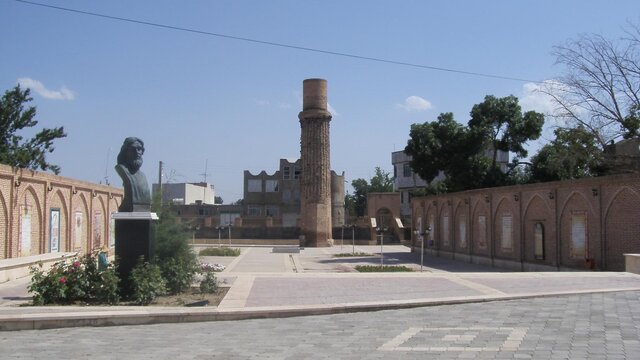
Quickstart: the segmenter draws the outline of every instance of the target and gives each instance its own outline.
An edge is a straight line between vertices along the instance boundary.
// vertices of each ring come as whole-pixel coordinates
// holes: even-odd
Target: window
[[[302,170],[297,167],[294,167],[294,179],[296,179],[296,180],[301,178],[301,174]]]
[[[411,177],[412,175],[412,170],[409,163],[405,163],[403,166],[403,176],[406,177]]]
[[[586,250],[586,240],[587,236],[586,232],[587,228],[586,224],[587,220],[585,212],[576,212],[572,213],[571,220],[571,242],[570,257],[576,259],[585,258]]]
[[[248,192],[262,192],[262,180],[258,179],[252,179],[248,180]]]
[[[269,205],[265,207],[266,216],[272,217],[276,217],[279,216],[279,207],[277,206],[273,206]]]
[[[509,213],[504,213],[502,217],[502,227],[501,242],[501,246],[502,250],[512,251],[513,247],[513,232],[512,215]]]
[[[397,178],[397,172],[398,174],[397,168],[398,167],[394,165],[393,170],[394,172],[393,177],[396,178]]]
[[[283,169],[283,179],[285,180],[289,180],[291,175],[290,172],[290,167],[288,166],[284,166]]]
[[[262,212],[261,211],[261,207],[257,205],[249,205],[247,209],[247,214],[250,216],[261,216]]]
[[[278,192],[278,180],[266,180],[265,183],[265,191],[268,192]]]
[[[536,260],[544,260],[544,226],[541,222],[537,222],[534,226],[534,256]]]
[[[282,193],[282,201],[285,203],[287,203],[291,201],[291,197],[292,195],[290,190],[286,189],[284,189]]]

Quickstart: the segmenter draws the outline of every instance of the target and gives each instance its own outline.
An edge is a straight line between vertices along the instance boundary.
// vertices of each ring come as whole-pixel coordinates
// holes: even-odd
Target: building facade
[[[15,258],[55,252],[78,252],[82,254],[90,252],[96,248],[104,246],[114,247],[114,224],[110,216],[117,211],[123,197],[123,189],[81,181],[46,173],[0,165],[0,259]]]
[[[280,159],[278,170],[270,175],[265,170],[254,176],[248,171],[244,171],[244,212],[242,222],[243,226],[249,226],[263,224],[265,218],[270,218],[272,226],[291,227],[300,227],[301,201],[301,187],[302,169],[300,160],[294,160]],[[344,225],[344,173],[339,175],[331,171],[331,197],[336,200],[332,207],[332,216],[335,222],[334,227]]]
[[[199,183],[172,183],[162,184],[162,201],[166,204],[186,205],[199,204],[215,204],[215,193],[213,184],[201,182]],[[154,195],[158,192],[159,184],[153,184],[152,186]]]

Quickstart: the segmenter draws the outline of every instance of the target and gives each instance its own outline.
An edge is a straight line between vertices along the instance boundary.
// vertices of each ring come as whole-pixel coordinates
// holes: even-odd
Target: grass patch
[[[219,247],[215,248],[207,248],[200,250],[199,255],[200,256],[238,256],[241,254],[241,250],[237,248]]]
[[[358,252],[354,253],[342,253],[334,254],[333,257],[341,258],[346,257],[365,257],[374,256],[374,254],[361,252]]]
[[[391,266],[369,265],[358,265],[354,268],[359,272],[412,272],[412,269],[405,266]]]

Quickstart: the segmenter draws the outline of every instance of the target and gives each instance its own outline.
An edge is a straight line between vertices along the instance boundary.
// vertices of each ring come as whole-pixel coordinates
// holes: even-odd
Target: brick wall
[[[69,252],[76,251],[87,253],[97,247],[110,244],[111,229],[110,214],[116,212],[123,196],[122,189],[71,179],[50,174],[0,165],[0,259],[34,255],[51,252]]]
[[[425,238],[427,251],[436,255],[454,257],[480,263],[496,264],[522,270],[537,269],[586,268],[592,263],[595,269],[624,271],[624,253],[640,253],[640,175],[636,174],[620,175],[567,181],[474,190],[437,196],[429,196],[412,199],[413,229],[417,224],[417,218],[422,217],[423,224],[431,225],[433,229]],[[412,247],[420,249],[415,234],[412,239]]]

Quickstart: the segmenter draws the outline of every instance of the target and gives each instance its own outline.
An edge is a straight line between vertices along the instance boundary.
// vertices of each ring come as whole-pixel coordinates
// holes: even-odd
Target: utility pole
[[[158,184],[159,184],[158,188],[160,201],[160,206],[162,206],[163,198],[162,183],[163,163],[162,161],[159,161],[159,165]]]

